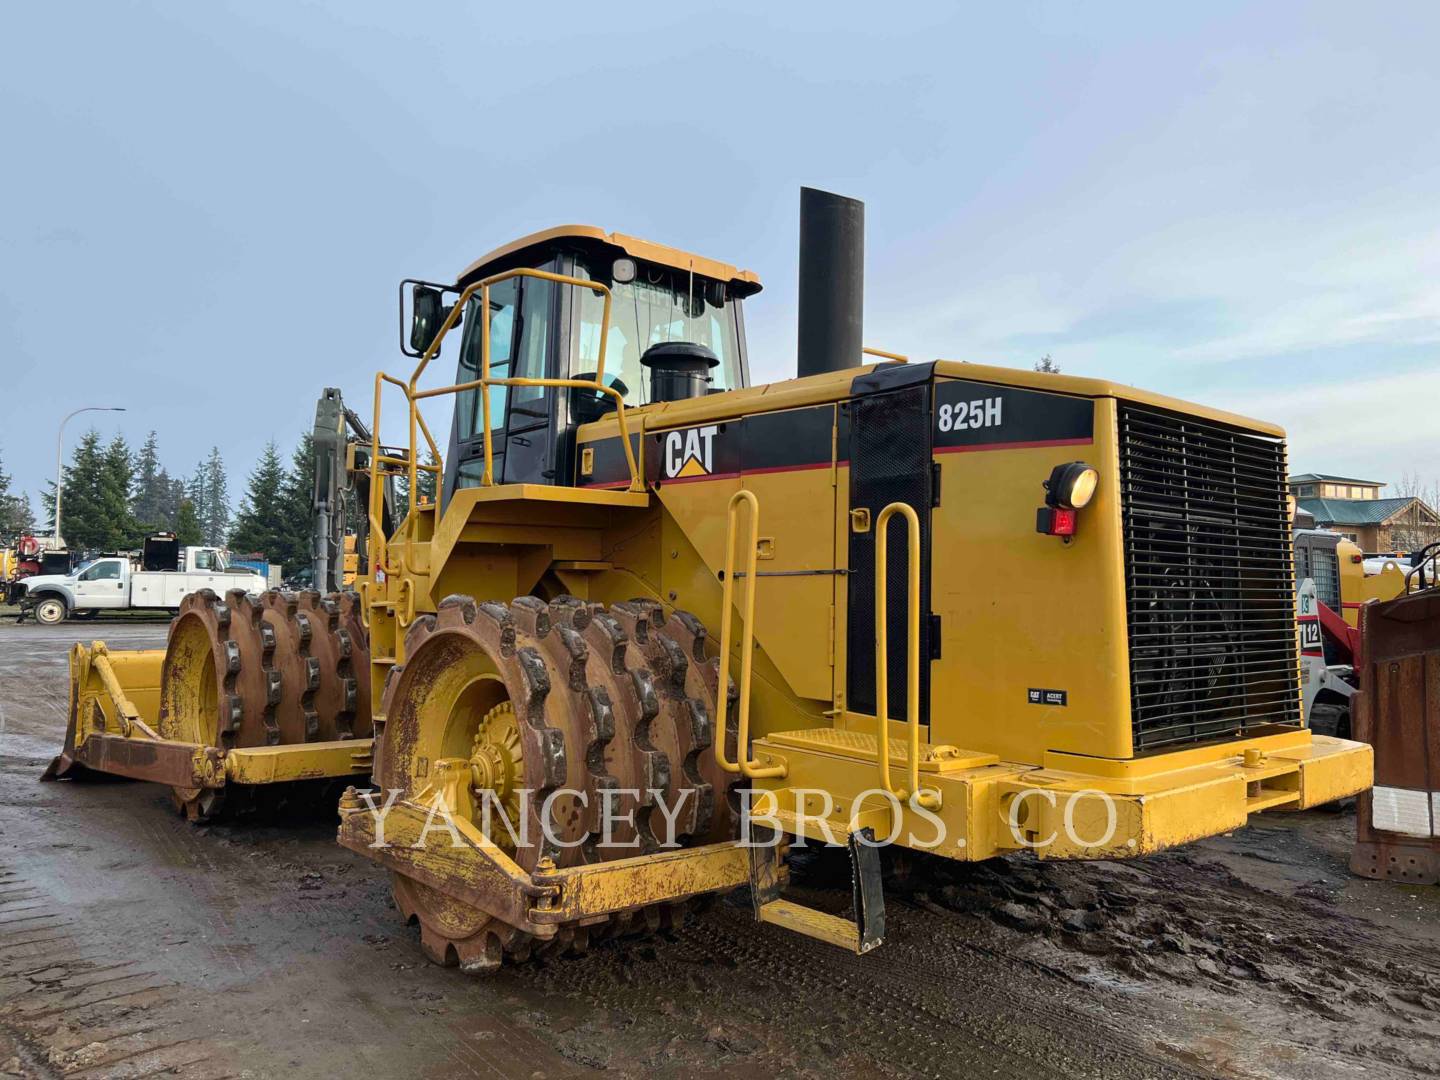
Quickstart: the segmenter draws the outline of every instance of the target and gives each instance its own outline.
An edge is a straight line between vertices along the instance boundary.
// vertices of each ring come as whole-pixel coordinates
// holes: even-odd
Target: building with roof
[[[1440,540],[1440,514],[1417,497],[1409,496],[1391,498],[1365,497],[1357,498],[1305,497],[1298,494],[1301,489],[1368,484],[1378,491],[1382,484],[1305,474],[1290,479],[1291,490],[1297,494],[1297,506],[1314,517],[1316,527],[1341,534],[1358,545],[1366,553],[1405,553]]]
[[[1288,484],[1291,492],[1297,499],[1312,498],[1351,499],[1371,500],[1379,498],[1380,489],[1386,486],[1383,482],[1326,474],[1305,473],[1289,477]]]
[[[1304,473],[1291,476],[1287,483],[1298,507],[1314,517],[1315,527],[1339,533],[1354,542],[1366,553],[1408,552],[1440,540],[1440,515],[1419,498],[1412,496],[1381,498],[1379,493],[1386,485],[1382,482],[1330,474]]]

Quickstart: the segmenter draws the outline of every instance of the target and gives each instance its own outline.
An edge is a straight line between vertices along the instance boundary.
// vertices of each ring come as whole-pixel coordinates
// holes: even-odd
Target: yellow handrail
[[[885,506],[875,523],[876,697],[878,759],[882,788],[902,801],[915,794],[921,807],[935,808],[940,805],[939,792],[921,791],[919,777],[920,737],[920,578],[921,562],[919,517],[912,506],[898,501]],[[906,520],[908,545],[907,582],[907,643],[906,706],[909,742],[907,763],[909,787],[897,789],[891,786],[890,775],[887,614],[888,522],[897,513]]]
[[[863,354],[890,360],[901,363],[908,363],[909,359],[907,355],[890,352],[869,347],[865,347],[861,349]]]
[[[623,397],[603,383],[612,298],[609,288],[598,282],[530,268],[516,268],[486,278],[467,287],[460,295],[412,374],[407,390],[410,407],[411,445],[415,444],[418,400],[473,388],[481,391],[485,469],[480,486],[493,486],[493,432],[487,388],[495,385],[576,387],[597,390],[615,398],[617,405],[617,421],[631,473],[631,490],[643,490],[625,422]],[[490,375],[490,310],[489,291],[492,286],[516,277],[529,277],[589,290],[604,298],[595,376],[593,380],[547,379],[492,379]],[[481,378],[421,393],[416,390],[419,378],[439,350],[444,338],[457,322],[464,308],[478,291],[481,299]],[[416,480],[413,463],[411,473],[412,491]]]
[[[592,389],[615,399],[616,419],[631,480],[630,491],[645,490],[627,425],[623,395],[603,382],[612,297],[609,289],[601,283],[529,268],[517,268],[477,281],[463,290],[406,383],[383,372],[376,374],[370,461],[371,487],[368,514],[370,522],[369,556],[372,567],[393,575],[398,568],[387,561],[389,546],[382,527],[384,465],[405,469],[408,478],[412,512],[419,507],[418,484],[420,472],[442,473],[439,450],[417,404],[424,399],[476,389],[481,394],[485,467],[480,486],[493,486],[493,434],[488,389],[492,386],[525,386]],[[498,379],[490,377],[490,287],[515,277],[531,277],[589,290],[604,298],[595,379],[519,378]],[[467,303],[479,292],[483,314],[481,325],[481,378],[423,391],[417,389],[418,380],[439,351],[444,338],[457,324]],[[382,454],[380,442],[381,396],[385,382],[400,388],[407,401],[409,432],[409,453],[403,458]],[[437,464],[420,463],[417,443],[422,434]]]
[[[750,694],[753,652],[754,608],[758,543],[758,500],[753,492],[741,489],[732,496],[727,507],[727,524],[720,641],[720,666],[717,697],[717,717],[714,750],[717,763],[727,772],[740,774],[749,779],[780,777],[786,776],[786,765],[767,766],[749,757]],[[729,761],[725,754],[728,720],[728,697],[734,581],[734,547],[741,504],[748,505],[750,524],[746,565],[747,584],[744,601],[737,735],[737,761]]]
[[[380,429],[383,384],[389,383],[400,388],[408,397],[408,389],[402,381],[383,372],[378,372],[375,376],[371,440],[370,482],[368,516],[370,525],[367,544],[371,569],[393,574],[396,569],[387,562],[388,541],[383,528],[383,464],[395,460],[381,454]]]

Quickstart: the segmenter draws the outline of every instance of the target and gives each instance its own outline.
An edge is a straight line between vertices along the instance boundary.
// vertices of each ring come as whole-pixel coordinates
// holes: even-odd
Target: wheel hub
[[[507,700],[491,708],[481,719],[473,740],[470,764],[472,791],[476,801],[476,825],[484,821],[482,809],[487,793],[497,802],[511,823],[518,827],[520,805],[519,798],[524,766],[523,750],[513,705]],[[502,827],[492,828],[486,832],[502,849],[513,851],[513,842],[508,831]]]

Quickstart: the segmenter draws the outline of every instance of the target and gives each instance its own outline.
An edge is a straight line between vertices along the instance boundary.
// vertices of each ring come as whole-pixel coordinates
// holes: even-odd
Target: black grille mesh
[[[1121,403],[1119,433],[1134,745],[1137,751],[1235,736],[1260,725],[1301,723],[1294,616],[1294,584],[1286,494],[1284,442],[1193,417]]]

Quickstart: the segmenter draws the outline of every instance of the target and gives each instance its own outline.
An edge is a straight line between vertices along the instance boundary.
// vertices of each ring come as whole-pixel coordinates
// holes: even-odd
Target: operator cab
[[[601,283],[611,291],[610,321],[605,344],[605,384],[620,392],[628,409],[652,402],[652,385],[683,385],[666,367],[687,364],[703,373],[685,377],[711,394],[749,385],[741,301],[762,288],[755,274],[716,261],[589,226],[563,226],[523,238],[486,255],[466,269],[452,287],[411,281],[413,301],[409,355],[420,355],[443,321],[447,308],[468,285],[520,267]],[[534,277],[511,277],[490,286],[490,370],[493,378],[594,378],[598,366],[604,299],[590,290]],[[615,407],[610,396],[579,388],[493,386],[488,388],[495,483],[571,484],[575,478],[574,435],[577,425],[595,420]],[[480,485],[484,470],[484,408],[478,389],[458,393],[445,465],[442,504],[456,488]],[[456,385],[481,376],[482,299],[477,291],[441,347],[453,357],[458,342]],[[653,347],[680,343],[701,348],[660,349],[646,355]]]

